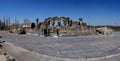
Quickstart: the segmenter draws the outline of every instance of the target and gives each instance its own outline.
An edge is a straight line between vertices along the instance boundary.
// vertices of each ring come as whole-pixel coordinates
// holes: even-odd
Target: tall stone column
[[[70,28],[72,26],[72,22],[73,22],[71,19],[70,24]]]
[[[42,34],[42,23],[40,21],[39,25],[40,29],[39,27],[39,35]]]
[[[39,19],[37,17],[36,21],[36,25],[38,30],[38,25]]]
[[[79,20],[80,26],[82,31],[84,31],[83,23],[83,19],[81,17]]]
[[[40,35],[39,26],[38,25],[39,19],[37,17],[36,22],[36,30],[38,34],[38,37]]]
[[[66,21],[64,19],[64,25],[66,28]]]
[[[58,19],[58,28],[60,28],[61,24],[61,19]]]
[[[54,24],[55,24],[54,20],[52,20],[52,32],[54,32]]]

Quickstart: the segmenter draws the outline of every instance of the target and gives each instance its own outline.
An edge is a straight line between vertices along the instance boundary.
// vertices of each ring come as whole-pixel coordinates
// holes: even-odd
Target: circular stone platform
[[[4,40],[12,43],[16,45],[29,50],[34,52],[38,52],[40,54],[52,56],[56,57],[65,58],[77,59],[84,58],[92,58],[99,57],[108,56],[113,54],[117,54],[120,53],[120,34],[119,32],[112,34],[114,35],[105,36],[107,35],[103,36],[94,36],[96,35],[87,36],[71,37],[59,37],[61,38],[45,37],[47,38],[37,36],[23,35],[17,35],[9,34],[5,32],[0,31],[0,35],[4,38],[0,38],[2,40]]]

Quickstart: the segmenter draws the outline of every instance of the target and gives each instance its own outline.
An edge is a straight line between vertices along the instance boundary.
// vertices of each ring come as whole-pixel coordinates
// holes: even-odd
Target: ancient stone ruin
[[[85,23],[84,23],[82,18],[79,19],[79,21],[75,21],[71,20],[68,16],[67,18],[65,17],[50,17],[48,18],[47,18],[43,21],[45,22],[40,22],[38,26],[40,33],[40,34],[44,34],[46,36],[54,35],[61,36],[73,36],[84,35],[88,35],[93,34],[95,30],[94,31],[94,27],[90,26],[89,26]]]
[[[111,29],[105,27],[104,29],[104,27],[100,28],[94,27],[96,26],[88,25],[87,23],[83,22],[83,18],[79,18],[79,20],[77,21],[73,20],[68,17],[55,17],[57,16],[53,17],[45,18],[46,19],[42,22],[39,22],[39,20],[37,17],[36,22],[37,23],[31,22],[27,19],[24,20],[25,24],[23,25],[22,25],[15,21],[16,22],[8,26],[8,24],[6,25],[5,23],[1,22],[0,23],[1,27],[0,27],[1,29],[5,29],[9,30],[10,33],[23,34],[29,34],[27,33],[33,34],[37,34],[37,35],[46,37],[49,36],[57,37],[70,36],[80,36],[87,35],[91,35],[95,34],[98,35],[103,34],[101,35],[107,34],[108,34],[108,35],[112,33],[112,31],[106,31]],[[7,21],[7,24],[9,21],[11,20]]]

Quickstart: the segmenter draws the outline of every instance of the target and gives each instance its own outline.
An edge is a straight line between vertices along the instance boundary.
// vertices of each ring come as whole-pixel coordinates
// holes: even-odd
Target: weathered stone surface
[[[4,55],[0,55],[0,61],[7,61],[6,57]]]
[[[107,27],[99,27],[101,28],[96,28],[96,33],[99,35],[103,35],[101,34],[105,35],[109,35],[113,33],[112,32],[113,30]]]
[[[72,37],[59,37],[59,38],[45,37],[47,38],[43,37],[36,36],[30,35],[18,35],[8,34],[5,32],[0,31],[0,36],[1,34],[3,38],[0,38],[2,40],[6,40],[4,41],[10,42],[16,45],[29,50],[35,52],[39,53],[41,58],[41,61],[45,59],[45,58],[49,58],[45,60],[47,61],[48,60],[56,60],[56,58],[50,58],[53,57],[62,58],[66,58],[68,59],[63,59],[65,61],[74,61],[75,58],[75,61],[87,61],[85,60],[92,61],[101,61],[108,60],[113,61],[111,60],[119,61],[119,55],[118,55],[114,57],[114,54],[115,55],[120,53],[120,34],[119,32],[115,33],[112,34],[114,35],[105,36],[107,35],[95,36],[96,35],[88,36]],[[17,52],[12,52],[12,54],[16,53],[18,57],[17,58],[19,58],[19,56],[23,55],[25,55],[20,58],[23,58],[26,56],[29,58],[29,57],[33,57],[35,55],[28,55],[30,54],[25,51],[20,53],[17,53],[21,51],[20,50],[16,48],[11,48],[7,49],[12,51],[14,50]],[[108,55],[113,55],[113,56],[107,57],[105,56],[110,56]],[[62,59],[57,59],[59,60],[57,61],[62,61]],[[34,57],[34,58],[39,60],[39,58]],[[104,57],[105,58],[98,58],[100,57]],[[27,59],[26,59],[24,60],[29,60]],[[89,59],[92,58],[94,59]],[[74,60],[69,60],[72,59]],[[32,59],[30,60],[32,61]],[[77,59],[79,60],[76,60]]]
[[[108,56],[108,55],[120,53],[120,40],[119,42],[120,38],[120,33],[115,33],[114,35],[104,36],[88,36],[72,37],[62,37],[58,38],[46,37],[47,38],[37,36],[27,35],[19,35],[7,34],[3,32],[0,32],[0,36],[1,35],[4,37],[0,39],[3,40],[5,40],[14,44],[23,48],[27,49],[31,51],[37,52],[41,54],[48,55],[56,57],[67,58],[74,58],[72,59],[79,58],[88,58],[97,57]]]

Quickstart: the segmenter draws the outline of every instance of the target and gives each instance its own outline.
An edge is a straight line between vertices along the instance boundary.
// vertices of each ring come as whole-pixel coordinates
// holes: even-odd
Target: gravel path
[[[0,32],[0,36],[2,36],[2,38],[0,38],[0,40],[4,40],[12,43],[23,48],[27,49],[31,51],[37,52],[41,54],[53,56],[57,57],[66,58],[71,58],[76,59],[81,58],[85,58],[100,57],[109,55],[116,54],[120,53],[120,32],[113,33],[113,35],[105,36],[94,36],[96,35],[87,36],[71,37],[59,37],[61,38],[45,37],[47,38],[37,36],[27,35],[20,35],[8,34],[7,32],[1,31]]]

